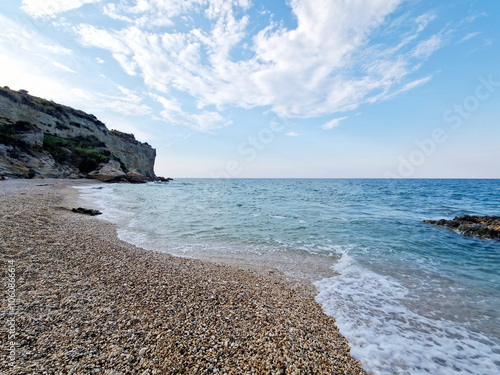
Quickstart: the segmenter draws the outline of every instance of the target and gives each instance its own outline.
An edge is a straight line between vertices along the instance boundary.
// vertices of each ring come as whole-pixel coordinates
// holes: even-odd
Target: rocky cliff
[[[24,178],[93,178],[110,182],[124,181],[133,182],[143,182],[156,179],[153,171],[156,152],[150,145],[137,141],[133,135],[109,129],[93,115],[43,99],[30,95],[25,90],[15,91],[5,87],[0,89],[0,175]]]

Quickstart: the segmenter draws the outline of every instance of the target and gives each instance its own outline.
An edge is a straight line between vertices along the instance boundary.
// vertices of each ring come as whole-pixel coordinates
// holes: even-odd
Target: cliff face
[[[133,135],[109,129],[94,116],[81,111],[29,95],[25,90],[15,91],[5,88],[0,88],[0,175],[25,178],[94,178],[106,181],[118,181],[143,182],[156,179],[153,171],[156,152],[149,144],[138,142]]]

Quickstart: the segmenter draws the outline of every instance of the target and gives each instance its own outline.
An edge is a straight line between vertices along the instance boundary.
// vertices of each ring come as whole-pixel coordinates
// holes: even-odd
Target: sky
[[[495,0],[440,1],[412,0],[9,0],[0,2],[0,84],[92,113],[110,128],[134,134],[138,140],[151,144],[157,151],[155,173],[164,177],[247,178],[500,178],[500,2]]]

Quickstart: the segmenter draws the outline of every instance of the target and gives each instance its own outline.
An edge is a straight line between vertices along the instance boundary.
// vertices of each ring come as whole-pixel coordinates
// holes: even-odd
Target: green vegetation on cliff
[[[36,128],[36,126],[27,122],[23,121],[18,121],[15,123],[13,123],[9,120],[5,118],[0,118],[0,144],[11,146],[15,149],[19,150],[26,151],[30,150],[31,146],[27,144],[25,140],[19,135],[22,133],[31,131]]]
[[[149,145],[136,140],[133,134],[129,134],[115,130],[110,130],[93,115],[55,102],[30,95],[26,90],[14,91],[7,87],[0,87],[0,175],[25,178],[66,178],[87,177],[110,181],[147,182],[155,179],[154,166],[156,151]]]
[[[23,145],[24,143],[20,137],[15,133],[13,127],[5,124],[0,120],[0,144],[3,144],[15,147]]]
[[[72,138],[62,138],[52,135],[44,134],[43,141],[43,149],[49,153],[57,162],[75,165],[81,172],[88,173],[97,168],[99,164],[108,162],[111,158],[111,154],[108,150],[104,149],[105,145],[94,136],[80,136]]]

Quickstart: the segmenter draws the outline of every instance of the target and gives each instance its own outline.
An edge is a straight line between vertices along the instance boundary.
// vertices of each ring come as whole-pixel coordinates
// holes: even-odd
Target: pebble
[[[288,282],[278,271],[269,272],[265,267],[260,274],[249,270],[197,260],[180,258],[141,249],[119,240],[113,225],[98,218],[72,213],[70,208],[82,204],[73,185],[90,183],[86,181],[46,179],[43,186],[36,186],[37,180],[11,180],[2,182],[0,193],[0,237],[2,241],[1,266],[14,259],[16,282],[17,311],[15,316],[17,348],[14,366],[9,366],[3,351],[0,360],[0,374],[48,373],[153,374],[205,373],[244,374],[365,374],[359,362],[351,357],[348,343],[335,326],[335,320],[325,315],[320,305],[315,302],[311,286]],[[7,272],[2,268],[0,285],[7,285]],[[0,342],[7,342],[7,331],[0,330]],[[7,311],[6,299],[2,299],[1,311]]]

